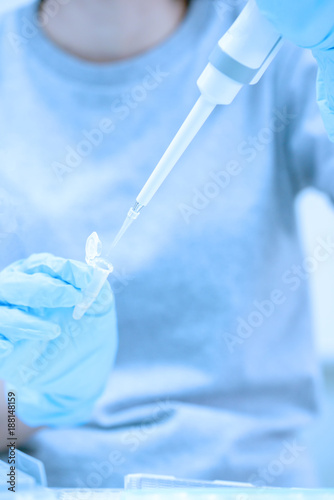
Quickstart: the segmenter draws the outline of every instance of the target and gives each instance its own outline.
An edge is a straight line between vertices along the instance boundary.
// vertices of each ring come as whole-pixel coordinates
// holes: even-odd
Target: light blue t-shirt
[[[157,473],[189,478],[238,480],[273,486],[312,486],[316,482],[300,431],[313,420],[318,408],[318,370],[312,331],[307,276],[334,254],[333,231],[328,230],[328,239],[319,241],[312,256],[302,256],[294,210],[295,198],[302,189],[312,185],[334,198],[334,149],[324,131],[315,102],[315,66],[309,54],[287,44],[258,85],[244,89],[231,106],[216,109],[168,179],[124,239],[115,258],[116,272],[113,279],[119,322],[120,346],[116,364],[90,425],[75,429],[43,430],[29,443],[30,451],[45,462],[51,486],[120,487],[126,473]],[[3,16],[0,23],[0,136],[1,140],[0,202],[0,267],[36,252],[49,252],[67,258],[83,260],[86,237],[94,230],[106,241],[115,235],[129,207],[199,95],[196,82],[214,45],[233,20],[239,10],[221,2],[194,0],[182,25],[163,43],[139,57],[107,65],[90,64],[66,54],[46,39],[36,20],[37,2]]]

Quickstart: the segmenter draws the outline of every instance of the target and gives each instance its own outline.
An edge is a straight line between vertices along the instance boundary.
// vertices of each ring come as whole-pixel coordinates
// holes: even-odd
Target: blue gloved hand
[[[319,64],[318,87],[318,101],[325,125],[332,141],[334,141],[334,0],[256,0],[259,7],[263,13],[274,25],[279,32],[285,37],[301,47],[312,49],[313,53]]]
[[[17,394],[17,415],[23,422],[32,427],[43,426],[68,426],[82,424],[89,420],[95,402],[103,390],[115,358],[117,347],[117,328],[114,299],[109,284],[105,284],[98,297],[96,302],[79,322],[72,319],[73,308],[82,298],[82,289],[86,287],[91,278],[92,269],[85,264],[55,257],[49,254],[37,254],[9,266],[0,273],[0,378],[6,382],[7,388],[14,387]]]

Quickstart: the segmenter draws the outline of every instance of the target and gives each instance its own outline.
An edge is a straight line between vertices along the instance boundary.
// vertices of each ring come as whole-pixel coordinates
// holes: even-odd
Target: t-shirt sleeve
[[[310,51],[297,48],[289,44],[287,48],[280,56],[282,62],[277,66],[278,70],[275,82],[278,99],[282,102],[278,106],[286,107],[292,117],[285,135],[286,156],[289,170],[297,192],[307,187],[313,187],[327,194],[334,204],[334,145],[330,140],[324,126],[316,99],[316,85],[318,66]]]

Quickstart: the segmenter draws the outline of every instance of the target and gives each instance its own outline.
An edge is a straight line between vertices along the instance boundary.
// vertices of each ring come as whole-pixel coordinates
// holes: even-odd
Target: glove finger
[[[69,260],[46,253],[40,254],[32,254],[29,258],[13,263],[6,270],[13,271],[19,271],[28,274],[42,273],[54,278],[59,279],[81,290],[81,289],[85,288],[90,281],[92,276],[92,268],[86,264],[81,262]]]
[[[7,341],[14,343],[23,340],[50,340],[60,336],[61,330],[58,324],[44,320],[13,307],[1,306],[0,309],[0,329],[1,333],[0,337],[0,341]]]
[[[7,304],[37,308],[43,307],[48,308],[72,307],[78,303],[82,296],[82,293],[71,285],[59,280],[44,274],[33,274],[31,275],[20,272],[3,272],[0,281],[0,302]]]
[[[334,32],[333,27],[334,6],[332,0],[321,1],[317,0],[308,0],[307,2],[286,0],[257,0],[257,3],[262,13],[275,27],[277,31],[296,44],[306,48],[318,48],[327,49],[333,47]]]

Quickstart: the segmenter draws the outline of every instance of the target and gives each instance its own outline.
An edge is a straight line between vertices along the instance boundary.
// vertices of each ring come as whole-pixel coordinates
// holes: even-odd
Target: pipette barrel
[[[139,194],[136,200],[139,205],[146,206],[150,201],[187,148],[199,131],[207,119],[215,108],[215,104],[211,103],[201,96],[198,100],[161,159]]]

